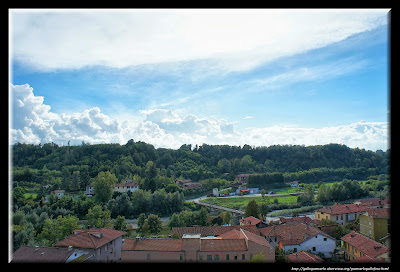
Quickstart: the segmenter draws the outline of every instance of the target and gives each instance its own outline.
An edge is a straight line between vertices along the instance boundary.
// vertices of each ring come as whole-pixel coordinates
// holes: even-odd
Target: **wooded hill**
[[[211,178],[223,178],[231,181],[238,173],[282,173],[284,177],[283,182],[296,180],[307,183],[312,182],[348,179],[362,180],[372,175],[388,174],[390,165],[390,150],[385,152],[380,150],[375,152],[357,148],[350,148],[345,145],[333,144],[312,146],[288,145],[275,145],[267,147],[216,145],[210,145],[204,144],[200,146],[183,145],[177,150],[162,148],[155,148],[150,144],[130,140],[125,145],[115,144],[91,144],[83,143],[78,146],[60,146],[54,143],[49,143],[36,145],[16,143],[12,147],[13,182],[28,185],[32,183],[43,184],[55,184],[61,189],[84,190],[85,186],[102,171],[109,171],[115,175],[119,182],[127,178],[146,178],[146,170],[150,161],[154,163],[157,171],[157,176],[172,179],[182,178],[191,179],[195,182]]]

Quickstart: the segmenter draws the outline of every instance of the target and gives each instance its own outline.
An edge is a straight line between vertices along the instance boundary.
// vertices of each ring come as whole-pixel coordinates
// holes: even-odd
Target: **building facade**
[[[275,262],[275,249],[260,236],[242,229],[225,233],[223,237],[203,237],[199,234],[184,234],[181,239],[125,239],[122,248],[122,262],[245,262],[251,260],[253,256],[260,253],[263,254],[266,262]]]

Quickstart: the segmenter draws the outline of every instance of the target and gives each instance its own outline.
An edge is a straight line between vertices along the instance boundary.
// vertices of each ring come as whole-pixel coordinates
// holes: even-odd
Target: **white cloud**
[[[143,64],[208,59],[219,60],[211,62],[220,69],[229,70],[246,70],[262,63],[282,56],[295,54],[343,40],[351,35],[372,29],[387,22],[386,14],[389,10],[280,10],[258,9],[230,10],[170,10],[10,10],[12,58],[39,70],[72,69],[95,65],[102,65],[119,68]]]
[[[32,89],[28,84],[22,85],[10,85],[11,105],[10,142],[42,143],[53,142],[60,144],[66,144],[70,139],[72,144],[79,144],[83,141],[93,143],[125,143],[130,139],[145,141],[159,147],[178,148],[183,144],[217,144],[267,146],[277,144],[317,145],[321,144],[338,143],[345,144],[351,147],[358,147],[373,150],[388,148],[388,135],[389,126],[387,122],[371,122],[361,121],[346,125],[320,128],[303,128],[292,125],[278,125],[262,128],[249,128],[239,131],[235,129],[234,124],[221,119],[205,117],[201,118],[194,115],[181,116],[172,110],[164,109],[141,110],[142,116],[130,119],[120,120],[111,118],[105,114],[97,107],[71,114],[57,114],[51,112],[51,107],[43,103],[43,97],[35,96]]]

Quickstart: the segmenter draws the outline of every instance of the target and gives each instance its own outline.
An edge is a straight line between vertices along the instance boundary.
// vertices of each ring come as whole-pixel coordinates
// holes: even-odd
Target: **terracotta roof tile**
[[[301,252],[296,252],[287,256],[289,262],[298,263],[322,263],[323,261],[323,259],[311,253],[304,251],[299,251]]]
[[[68,248],[46,247],[22,246],[12,254],[12,262],[19,263],[38,263],[42,262],[49,263],[65,263],[68,258],[74,253],[74,250],[68,250]]]
[[[62,240],[54,244],[54,246],[64,246],[66,247],[71,246],[79,248],[98,248],[122,235],[126,232],[121,231],[108,229],[104,228],[99,229],[78,229],[74,230],[73,234],[66,237]]]
[[[242,219],[240,219],[240,222],[244,224],[245,225],[256,225],[261,222],[263,221],[259,219],[252,216],[250,216]]]
[[[247,249],[245,239],[200,239],[201,241],[201,246],[200,251],[204,252],[205,251],[246,251]]]
[[[355,232],[351,232],[340,239],[356,248],[363,253],[371,257],[375,258],[380,255],[390,251],[386,246],[366,237],[363,235]]]
[[[365,209],[369,216],[373,217],[374,218],[390,218],[390,208],[367,208]]]
[[[322,208],[317,211],[333,215],[342,214],[352,213],[361,212],[365,211],[365,207],[361,205],[355,204],[345,204],[341,205],[335,205],[327,207]]]
[[[129,250],[156,251],[181,251],[182,245],[182,240],[180,239],[145,239],[137,241],[135,240],[137,239],[129,239],[129,238],[124,240],[124,242],[122,246],[122,250]]]
[[[230,231],[234,229],[238,230],[243,229],[247,230],[254,233],[258,235],[260,234],[259,229],[255,226],[244,226],[236,225],[234,226],[208,226],[186,227],[173,227],[171,231],[173,235],[173,233],[177,233],[180,238],[185,234],[201,234],[202,237],[207,236],[218,236],[222,234]]]

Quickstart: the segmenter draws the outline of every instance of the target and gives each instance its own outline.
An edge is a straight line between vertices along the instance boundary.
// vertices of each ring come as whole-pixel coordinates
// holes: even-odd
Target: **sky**
[[[152,144],[156,147],[177,148],[184,144],[218,144],[262,146],[279,145],[318,145],[334,143],[371,150],[390,149],[389,136],[390,97],[389,83],[389,34],[388,9],[178,9],[73,9],[9,9],[9,139],[10,143],[21,142],[37,144],[53,142],[59,145],[89,143],[125,143],[131,139]]]

